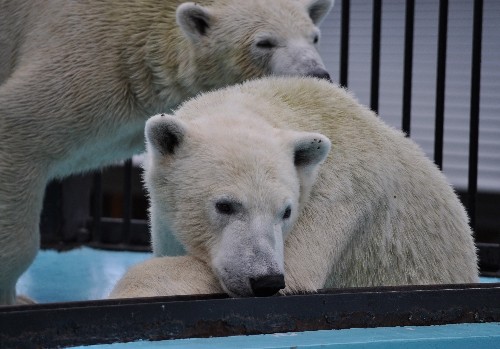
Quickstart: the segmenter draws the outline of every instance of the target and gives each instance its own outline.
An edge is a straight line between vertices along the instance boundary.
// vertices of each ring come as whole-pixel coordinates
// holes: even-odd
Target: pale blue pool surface
[[[467,324],[415,327],[401,327],[320,331],[279,334],[214,338],[199,338],[153,342],[144,341],[80,347],[75,348],[102,349],[121,349],[192,348],[196,349],[213,348],[263,349],[280,348],[342,348],[357,349],[361,348],[378,349],[392,348],[415,349],[448,349],[491,348],[500,349],[500,323],[486,323],[484,324]],[[115,283],[130,266],[151,257],[151,253],[107,251],[85,247],[65,252],[58,252],[51,250],[41,251],[32,265],[18,282],[18,293],[24,294],[41,303],[88,300],[106,298]],[[500,282],[500,278],[482,278],[481,282]]]
[[[85,247],[63,252],[58,252],[54,250],[46,250],[40,251],[33,264],[21,277],[17,285],[17,292],[28,296],[39,303],[89,300],[106,298],[115,284],[131,265],[138,263],[151,257],[152,253],[128,252],[100,250]]]

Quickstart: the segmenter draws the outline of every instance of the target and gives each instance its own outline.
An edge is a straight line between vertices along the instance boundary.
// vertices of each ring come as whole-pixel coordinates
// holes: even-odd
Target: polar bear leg
[[[17,74],[26,78],[11,78],[0,86],[0,304],[15,304],[15,286],[18,279],[33,261],[39,248],[40,239],[39,234],[39,223],[45,189],[48,179],[48,167],[43,158],[37,155],[40,151],[40,147],[33,140],[41,135],[37,127],[39,120],[31,113],[26,111],[26,106],[22,103],[24,99],[32,97],[38,92],[33,90],[31,95],[24,85],[31,75]]]
[[[189,255],[184,256],[170,257],[158,257],[149,259],[130,268],[124,276],[118,282],[109,296],[111,298],[151,297],[162,296],[220,293],[224,292],[218,280],[208,265],[202,261]]]
[[[15,286],[19,277],[27,269],[34,259],[39,248],[40,239],[39,232],[39,224],[45,186],[46,182],[40,177],[45,177],[35,168],[17,168],[17,169],[1,167],[0,172],[0,215],[0,304],[15,304]]]
[[[38,251],[40,242],[39,227],[40,215],[43,203],[43,197],[46,184],[42,170],[33,167],[29,168],[2,168],[0,174],[2,185],[0,189],[0,298],[0,304],[13,304],[15,300],[15,286],[19,277],[27,269],[34,259]]]

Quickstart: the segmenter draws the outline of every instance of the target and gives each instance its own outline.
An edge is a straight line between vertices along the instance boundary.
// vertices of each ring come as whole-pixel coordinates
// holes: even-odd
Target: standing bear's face
[[[245,111],[238,111],[231,105],[233,113],[208,113],[192,120],[182,121],[177,117],[156,115],[146,123],[146,134],[148,150],[145,178],[151,201],[151,218],[155,233],[172,232],[181,242],[189,253],[204,260],[210,265],[226,291],[233,296],[270,295],[285,287],[284,278],[284,240],[292,228],[315,180],[318,167],[325,160],[330,148],[330,140],[321,134],[273,128],[262,119]]]
[[[177,24],[191,46],[189,64],[193,70],[192,75],[192,84],[205,84],[205,89],[209,89],[212,81],[216,87],[224,83],[230,85],[246,79],[255,78],[267,75],[296,76],[314,76],[319,78],[330,79],[318,51],[320,33],[318,26],[333,6],[333,0],[224,0],[205,6],[190,2],[181,4],[176,11]]]

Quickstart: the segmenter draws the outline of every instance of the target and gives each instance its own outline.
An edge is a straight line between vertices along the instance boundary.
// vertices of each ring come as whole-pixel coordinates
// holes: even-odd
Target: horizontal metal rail
[[[500,322],[500,284],[485,284],[393,287],[325,290],[312,294],[258,298],[228,298],[224,295],[162,297],[47,304],[27,306],[0,307],[0,348],[29,348],[100,344],[141,340],[161,340],[203,337],[212,337],[320,330],[398,326],[420,326],[463,323]]]

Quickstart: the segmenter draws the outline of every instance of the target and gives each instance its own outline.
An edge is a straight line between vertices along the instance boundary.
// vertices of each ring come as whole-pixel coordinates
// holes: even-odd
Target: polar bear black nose
[[[255,279],[250,277],[250,284],[254,295],[258,297],[269,296],[276,294],[279,290],[285,288],[285,282],[283,273],[278,275],[269,275],[263,276]]]
[[[330,82],[332,82],[331,78],[329,74],[326,70],[322,69],[316,69],[306,75],[308,76],[315,77],[320,79],[324,79]]]

